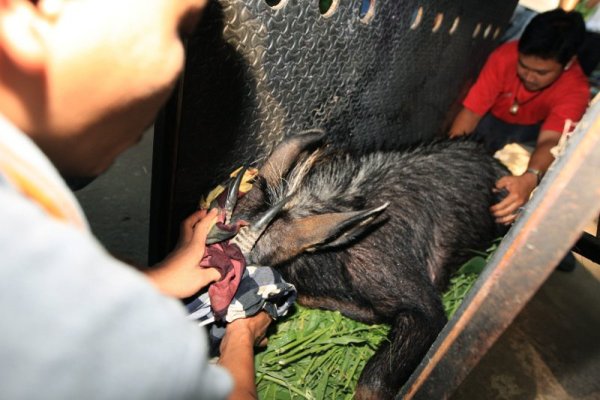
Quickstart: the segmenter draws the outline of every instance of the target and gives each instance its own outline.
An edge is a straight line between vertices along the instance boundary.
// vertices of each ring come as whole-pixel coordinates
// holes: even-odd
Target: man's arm
[[[463,107],[454,120],[449,132],[449,137],[453,138],[465,135],[471,134],[475,129],[482,117],[469,109],[465,107]]]
[[[540,132],[536,145],[536,147],[530,158],[528,168],[538,170],[542,173],[545,173],[554,160],[554,156],[551,154],[550,150],[557,145],[562,135],[561,132],[549,130],[544,130]]]
[[[506,189],[508,194],[502,201],[491,207],[491,211],[496,219],[497,223],[509,224],[513,222],[517,215],[515,212],[528,201],[531,193],[538,184],[538,176],[532,172],[526,172],[520,176],[506,176],[498,180],[496,187],[497,190]],[[561,136],[561,132],[545,130],[540,132],[535,149],[532,154],[528,166],[528,170],[537,170],[542,174],[546,172],[554,159],[550,151],[553,147],[557,145]]]
[[[508,63],[506,53],[510,51],[510,47],[506,45],[502,45],[491,53],[485,64],[481,70],[474,84],[472,85],[462,103],[462,108],[455,118],[449,131],[448,136],[452,138],[470,134],[474,131],[482,117],[493,107],[501,90]]]
[[[261,312],[254,316],[247,318],[235,320],[227,325],[226,332],[220,346],[221,354],[219,360],[219,364],[227,370],[233,378],[234,382],[234,388],[228,400],[235,400],[258,399],[257,394],[255,380],[254,357],[254,346],[259,345],[266,345],[266,341],[265,336],[267,328],[271,321],[271,317],[265,312]]]
[[[203,210],[193,214],[183,222],[178,247],[157,267],[146,274],[160,291],[170,296],[181,298],[189,296],[196,292],[201,288],[220,278],[220,274],[216,268],[202,268],[198,265],[204,253],[206,237],[210,229],[216,221],[216,209],[209,212]],[[254,316],[233,321],[227,325],[225,335],[220,346],[221,353],[219,364],[229,372],[234,382],[234,387],[229,400],[256,399],[257,395],[255,383],[254,356],[254,346],[266,344],[265,336],[267,328],[271,322],[271,318],[265,311]]]
[[[0,398],[39,398],[41,387],[47,399],[83,399],[91,397],[110,399],[225,399],[232,387],[231,377],[222,369],[208,363],[207,337],[202,329],[186,318],[187,314],[181,302],[161,295],[141,273],[113,259],[91,235],[47,215],[34,203],[6,184],[0,184],[0,255],[0,313],[3,323],[0,339],[0,367],[2,371]]]

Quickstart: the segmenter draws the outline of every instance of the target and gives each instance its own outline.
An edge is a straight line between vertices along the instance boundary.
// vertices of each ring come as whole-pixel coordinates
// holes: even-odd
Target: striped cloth
[[[217,320],[212,310],[208,292],[204,292],[186,305],[189,313],[188,319],[197,320],[200,326],[212,324],[210,331],[211,340],[216,343],[223,337],[225,323],[252,316],[264,310],[274,319],[285,316],[297,297],[297,291],[293,285],[285,281],[277,271],[270,267],[262,266],[247,266],[245,270],[237,291],[222,320]]]

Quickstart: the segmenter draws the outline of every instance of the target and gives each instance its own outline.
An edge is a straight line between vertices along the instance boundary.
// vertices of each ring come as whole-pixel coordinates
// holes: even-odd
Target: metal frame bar
[[[564,256],[579,238],[585,227],[600,211],[600,114],[600,94],[591,104],[568,144],[566,151],[551,167],[542,183],[528,203],[522,215],[503,240],[494,256],[457,312],[442,331],[419,366],[397,397],[403,399],[443,399],[449,397],[541,286]]]

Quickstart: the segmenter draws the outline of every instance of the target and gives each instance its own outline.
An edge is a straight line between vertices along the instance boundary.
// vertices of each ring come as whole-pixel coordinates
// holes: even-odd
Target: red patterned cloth
[[[238,246],[227,242],[222,242],[207,246],[204,257],[199,265],[203,267],[215,267],[220,271],[222,279],[210,285],[208,291],[213,311],[216,319],[221,319],[225,316],[227,309],[233,298],[238,288],[245,269],[246,262]]]
[[[222,278],[209,286],[208,292],[210,299],[212,309],[216,319],[219,320],[223,318],[227,312],[227,310],[237,291],[245,269],[246,263],[245,259],[241,251],[237,245],[229,243],[229,240],[224,240],[206,246],[205,253],[200,263],[200,267],[213,267],[219,269]],[[247,224],[245,221],[238,221],[234,224],[225,224],[226,214],[223,208],[225,202],[226,192],[222,192],[211,205],[220,209],[218,220],[209,233],[208,237],[221,238],[229,237],[230,238],[236,235],[241,227]],[[244,192],[239,192],[238,197],[243,196]]]

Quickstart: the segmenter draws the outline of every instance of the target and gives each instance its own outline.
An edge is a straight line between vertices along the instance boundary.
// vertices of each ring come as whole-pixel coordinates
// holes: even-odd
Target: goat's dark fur
[[[300,302],[308,306],[336,310],[353,319],[369,323],[390,323],[389,341],[384,341],[362,372],[356,394],[358,398],[392,398],[418,364],[446,321],[440,294],[454,268],[465,261],[471,249],[484,249],[499,231],[488,208],[499,200],[492,190],[496,181],[508,172],[477,144],[467,140],[441,140],[394,152],[379,152],[358,156],[324,150],[304,156],[277,182],[259,182],[255,193],[240,202],[235,214],[249,217],[284,198],[289,198],[284,208],[259,239],[249,257],[252,263],[275,266],[298,289]],[[340,240],[341,233],[311,245],[309,251],[288,257],[290,244],[295,242],[291,229],[302,218],[321,214],[349,212],[375,208],[385,203],[390,205],[367,228],[353,232]]]

